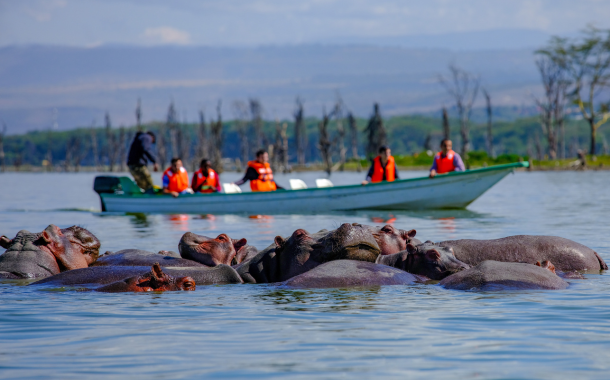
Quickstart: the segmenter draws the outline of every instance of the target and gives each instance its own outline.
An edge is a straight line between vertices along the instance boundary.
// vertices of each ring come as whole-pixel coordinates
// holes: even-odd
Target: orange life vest
[[[212,193],[216,191],[212,188],[218,188],[218,175],[213,169],[209,169],[207,176],[204,176],[202,169],[200,169],[195,172],[195,181],[192,185],[193,190],[200,187],[198,186],[202,186],[201,193]],[[202,188],[207,187],[209,188]]]
[[[436,172],[439,174],[447,173],[450,172],[455,171],[454,159],[455,153],[453,150],[449,150],[446,156],[442,158],[442,152],[438,152],[435,157],[436,167]]]
[[[269,164],[268,163],[262,164],[257,161],[249,161],[247,166],[256,170],[259,176],[258,179],[252,180],[250,182],[250,187],[253,192],[258,191],[273,191],[277,190],[276,184],[273,180],[273,174]]]
[[[187,171],[182,166],[178,173],[173,173],[170,166],[164,173],[163,176],[167,176],[169,180],[168,189],[170,191],[178,192],[179,193],[185,190],[189,187],[189,180]]]
[[[384,169],[382,165],[380,156],[377,156],[373,162],[373,173],[370,181],[374,183],[378,182],[382,182],[384,179]],[[385,180],[389,182],[395,181],[395,161],[393,156],[389,156],[386,164],[385,171]]]

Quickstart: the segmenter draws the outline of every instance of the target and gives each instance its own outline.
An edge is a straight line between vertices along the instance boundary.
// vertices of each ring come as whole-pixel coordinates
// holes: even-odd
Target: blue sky
[[[610,0],[428,0],[424,1],[394,0],[303,0],[299,1],[257,0],[174,0],[170,1],[152,0],[0,0],[0,46],[20,44],[47,44],[81,46],[96,46],[104,44],[127,44],[148,45],[165,44],[188,45],[254,46],[264,44],[293,44],[330,41],[343,38],[428,35],[499,29],[523,29],[540,31],[549,34],[572,34],[589,23],[604,28],[610,27]]]

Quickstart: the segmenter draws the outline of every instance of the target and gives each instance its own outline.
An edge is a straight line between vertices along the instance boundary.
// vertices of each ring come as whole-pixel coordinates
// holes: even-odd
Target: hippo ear
[[[56,226],[52,224],[51,224],[42,232],[41,237],[44,242],[48,244],[53,243],[59,240],[58,237],[62,235],[62,233],[60,229]]]
[[[425,256],[428,261],[434,262],[439,261],[441,257],[440,253],[436,250],[435,249],[431,249],[426,252]]]
[[[540,261],[538,261],[534,264],[537,266],[541,267],[541,265]]]
[[[8,239],[8,237],[3,235],[0,238],[0,246],[6,249],[8,249],[12,240]]]
[[[411,254],[412,254],[416,253],[417,249],[413,244],[407,244],[407,251]]]
[[[416,230],[414,229],[411,230],[402,232],[402,238],[406,240],[407,241],[409,241],[416,236]]]
[[[274,240],[278,248],[282,248],[283,247],[285,243],[285,239],[284,239],[280,236],[276,236]]]
[[[151,271],[152,273],[154,278],[158,280],[162,278],[163,277],[163,273],[159,263],[156,263],[152,266]]]
[[[247,244],[247,240],[244,238],[237,240],[236,239],[232,239],[233,245],[236,252]]]

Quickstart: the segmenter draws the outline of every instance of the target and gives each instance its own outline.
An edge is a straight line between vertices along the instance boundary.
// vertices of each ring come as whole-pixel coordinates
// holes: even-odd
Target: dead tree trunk
[[[116,135],[112,132],[111,121],[108,111],[105,116],[105,121],[106,143],[106,155],[108,162],[108,169],[110,172],[114,172],[117,156],[117,149],[118,147]]]
[[[288,140],[287,131],[288,125],[287,123],[283,123],[281,131],[281,136],[282,142],[281,146],[282,148],[282,159],[281,164],[282,162],[283,169],[282,169],[284,173],[287,173],[291,171],[288,162],[289,157],[288,150]]]
[[[47,166],[49,171],[53,171],[53,161],[52,146],[53,146],[52,142],[53,138],[53,134],[50,128],[47,132],[47,150],[45,158],[47,161]]]
[[[359,153],[358,155],[358,132],[356,119],[353,115],[352,112],[348,112],[347,118],[348,126],[351,136],[351,154],[352,158],[356,160],[357,164],[357,170],[359,173],[362,169]]]
[[[253,98],[249,100],[251,117],[254,134],[254,140],[256,144],[256,149],[260,149],[268,145],[264,136],[262,115],[263,111],[261,103],[258,99]]]
[[[318,123],[319,131],[319,148],[326,172],[329,176],[332,171],[332,144],[329,138],[328,131],[329,117],[324,109],[322,120]]]
[[[342,171],[344,170],[344,166],[347,159],[347,150],[345,146],[345,138],[346,132],[345,128],[343,124],[343,105],[342,98],[338,97],[333,113],[336,120],[337,132],[335,145],[338,149],[339,153],[339,170]]]
[[[136,118],[136,122],[137,132],[142,132],[143,130],[141,123],[141,115],[142,117],[141,108],[141,101],[139,97],[138,99],[137,104],[135,112]]]
[[[295,140],[297,160],[298,165],[305,165],[306,160],[305,153],[305,145],[307,137],[305,128],[304,123],[304,109],[302,100],[297,96],[296,103],[296,109],[294,113],[295,123]]]
[[[494,158],[493,140],[492,129],[492,105],[490,96],[486,89],[483,89],[482,91],[486,101],[487,125],[487,135],[486,142],[487,152],[489,157]]]
[[[442,107],[442,114],[443,134],[443,139],[450,139],[450,127],[448,113],[446,107]]]
[[[178,143],[177,118],[174,103],[175,102],[171,101],[168,110],[166,122],[166,127],[169,132],[170,138],[171,153],[172,157],[177,157],[179,154],[178,147]]]
[[[121,126],[119,130],[118,149],[118,170],[124,173],[127,159],[126,140],[126,136],[125,127]]]
[[[97,135],[96,126],[95,128],[96,121],[94,120],[90,129],[90,139],[92,158],[92,164],[95,172],[99,170],[100,162],[99,152],[98,147]]]
[[[3,122],[2,132],[1,130],[0,133],[0,167],[2,172],[6,171],[5,157],[4,146],[4,138],[6,134],[7,128],[6,124]]]
[[[222,128],[223,130],[221,111],[222,102],[223,101],[219,100],[217,106],[217,121],[211,123],[212,142],[211,146],[213,155],[212,156],[212,164],[216,171],[220,174],[223,170],[222,161],[222,153],[223,139]]]
[[[248,114],[248,107],[246,103],[242,101],[235,101],[233,104],[233,110],[238,134],[240,143],[240,165],[248,162],[250,155],[250,140],[248,134],[248,126],[247,122]],[[241,167],[236,169],[241,170]]]
[[[199,160],[205,158],[209,158],[209,143],[208,138],[207,127],[205,121],[205,116],[203,110],[200,110],[199,113],[198,139],[198,156]]]
[[[367,134],[368,140],[366,152],[369,158],[375,157],[380,146],[386,145],[387,136],[386,131],[383,124],[383,120],[381,116],[378,103],[374,103],[374,110],[373,114],[369,120],[369,122],[365,131]]]

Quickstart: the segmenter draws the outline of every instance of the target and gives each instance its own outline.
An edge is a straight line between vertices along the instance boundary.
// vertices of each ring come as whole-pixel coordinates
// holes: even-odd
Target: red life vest
[[[181,167],[178,173],[173,173],[170,166],[164,173],[163,176],[167,176],[169,180],[168,189],[170,191],[177,192],[179,193],[185,190],[189,187],[189,183],[188,174],[185,168]]]
[[[247,166],[256,170],[259,176],[258,179],[252,180],[250,182],[250,187],[253,192],[258,191],[273,191],[277,190],[276,184],[273,180],[273,174],[269,164],[267,163],[263,164],[257,161],[249,161]]]
[[[192,185],[193,189],[199,188],[200,185],[202,187],[200,191],[202,193],[211,193],[215,192],[214,188],[217,189],[219,188],[219,182],[217,173],[213,169],[209,169],[205,177],[201,168],[195,172],[195,179]]]
[[[380,156],[377,156],[373,162],[373,173],[370,181],[374,183],[378,182],[382,182],[384,179],[384,169],[382,165]],[[385,171],[385,181],[391,182],[395,180],[395,161],[393,156],[389,156],[386,164]]]
[[[455,171],[454,159],[455,153],[453,150],[449,150],[444,158],[442,156],[442,152],[438,152],[435,157],[436,167],[436,172],[439,174],[447,173],[450,172]]]

